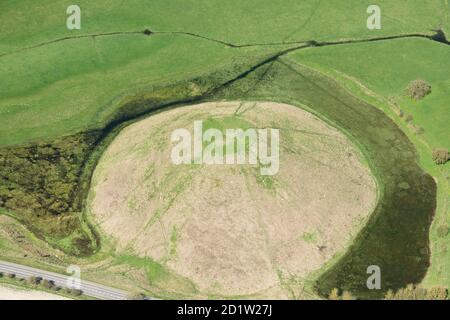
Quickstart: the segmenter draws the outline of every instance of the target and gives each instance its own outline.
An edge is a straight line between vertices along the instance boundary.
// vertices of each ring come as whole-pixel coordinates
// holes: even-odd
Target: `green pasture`
[[[157,36],[153,38],[142,35],[128,35],[113,37],[86,38],[61,42],[8,56],[0,57],[0,133],[0,145],[16,144],[64,135],[103,126],[108,118],[117,108],[123,97],[147,89],[153,85],[174,82],[213,72],[224,68],[247,63],[252,55],[265,55],[265,50],[255,53],[253,48],[234,50],[205,40],[171,36]]]
[[[0,5],[0,43],[1,53],[50,40],[73,35],[119,31],[138,31],[148,28],[154,31],[188,32],[237,44],[266,43],[315,39],[360,38],[366,36],[421,32],[426,33],[433,28],[448,26],[448,5],[446,0],[427,1],[415,0],[400,1],[380,0],[375,3],[383,9],[382,29],[374,32],[366,29],[367,7],[374,3],[368,0],[338,0],[334,1],[314,0],[231,0],[227,1],[213,0],[136,0],[130,3],[122,0],[104,0],[96,1],[80,0],[76,2],[82,10],[82,30],[74,32],[65,29],[66,8],[74,3],[70,1],[43,0],[38,3],[32,0],[4,0]]]
[[[210,72],[221,67],[237,64],[250,55],[257,56],[269,51],[280,50],[280,46],[259,46],[248,48],[231,48],[223,44],[176,32],[190,33],[236,44],[266,44],[290,41],[356,39],[388,35],[420,32],[430,34],[432,29],[446,24],[446,1],[424,2],[419,0],[399,1],[379,1],[383,14],[383,29],[371,31],[366,28],[367,10],[370,1],[315,1],[282,0],[212,1],[208,0],[134,1],[132,5],[124,1],[78,1],[82,11],[82,30],[67,30],[65,26],[66,12],[69,1],[11,1],[5,0],[0,5],[0,145],[10,145],[73,133],[103,124],[106,116],[117,108],[114,99],[127,93],[142,89],[154,83],[171,82]],[[142,32],[145,28],[164,33],[148,36],[137,33],[130,34],[100,35],[112,32]],[[58,43],[50,41],[66,38]]]
[[[291,55],[299,62],[313,67],[317,69],[346,75],[356,79],[371,90],[386,98],[394,98],[405,113],[413,116],[412,122],[425,128],[424,137],[433,148],[443,147],[450,148],[450,107],[449,103],[450,89],[450,53],[449,46],[423,39],[399,39],[387,41],[320,48],[320,50],[310,49],[299,51]],[[424,99],[419,101],[414,101],[406,95],[405,90],[410,81],[421,78],[432,84],[432,93]]]

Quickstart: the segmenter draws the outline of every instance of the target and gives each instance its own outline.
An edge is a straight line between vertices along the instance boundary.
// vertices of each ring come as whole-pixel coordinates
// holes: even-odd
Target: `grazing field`
[[[291,0],[249,0],[245,1],[233,0],[228,1],[190,0],[155,0],[150,3],[144,0],[134,1],[132,6],[121,0],[103,0],[93,3],[87,0],[80,0],[76,2],[82,8],[84,15],[82,29],[82,34],[124,31],[141,31],[145,28],[160,32],[178,32],[191,33],[239,45],[280,43],[284,41],[325,40],[334,40],[344,38],[359,38],[373,36],[374,33],[366,28],[366,8],[373,3],[367,0],[340,0],[336,1],[310,0],[301,1]],[[0,24],[2,30],[1,53],[74,34],[61,23],[68,4],[64,2],[56,3],[50,0],[44,0],[37,4],[30,0],[17,1],[6,0],[1,3],[2,18]],[[374,31],[376,35],[388,35],[410,33],[427,33],[440,27],[449,27],[447,0],[425,1],[417,0],[399,1],[381,0],[376,3],[385,11],[383,29]],[[20,30],[8,26],[21,26]]]
[[[432,30],[445,25],[445,1],[423,3],[419,0],[399,1],[381,1],[386,13],[383,29],[370,32],[365,25],[366,9],[370,2],[361,0],[330,2],[317,0],[303,1],[214,1],[136,1],[132,7],[121,1],[78,2],[83,11],[83,25],[80,31],[67,30],[63,23],[66,4],[47,0],[36,4],[32,1],[3,1],[0,5],[0,121],[0,145],[16,144],[69,134],[84,130],[101,127],[121,104],[120,97],[150,89],[152,84],[178,81],[211,72],[220,66],[241,64],[250,54],[255,60],[266,52],[280,51],[280,46],[259,46],[236,48],[212,40],[219,40],[238,45],[249,44],[263,44],[317,40],[363,39],[369,37],[415,33],[432,34]],[[142,34],[145,28],[165,33],[156,33],[149,36]],[[243,21],[240,13],[248,11]],[[208,39],[185,34],[192,33]]]
[[[11,55],[0,57],[1,64],[0,73],[0,145],[22,144],[29,141],[38,141],[83,131],[102,128],[113,116],[118,107],[142,92],[151,91],[154,86],[191,79],[220,70],[227,67],[239,69],[257,58],[250,59],[253,49],[232,50],[219,44],[200,39],[193,39],[175,36],[166,36],[150,38],[142,34],[136,35],[126,35],[110,37],[85,38],[56,43]],[[193,82],[186,88],[177,88],[158,99],[175,99],[191,90],[193,95],[201,93],[205,89]],[[209,86],[226,81],[229,75],[224,74],[210,80]],[[265,55],[265,50],[254,55]],[[49,68],[56,71],[48,73]]]
[[[432,161],[433,149],[450,149],[449,113],[450,95],[450,10],[448,0],[380,0],[381,29],[368,30],[367,23],[369,0],[243,0],[161,0],[128,2],[121,0],[77,1],[81,9],[81,30],[66,29],[67,3],[63,1],[2,0],[0,10],[0,258],[64,272],[68,264],[81,265],[87,278],[131,291],[139,290],[161,298],[210,298],[225,297],[264,298],[326,298],[333,289],[345,290],[358,298],[382,298],[389,289],[396,290],[410,283],[450,288],[450,252],[448,248],[450,217],[450,162],[439,166]],[[207,128],[273,126],[281,128],[283,152],[287,154],[279,174],[271,178],[259,175],[255,167],[172,166],[162,160],[169,149],[167,133],[178,125],[188,126],[197,117],[204,118]],[[431,93],[416,102],[405,94],[410,82],[421,78],[431,85]],[[366,285],[368,265],[379,265],[382,273],[382,290],[369,290]]]
[[[358,152],[344,135],[317,118],[296,107],[274,103],[208,103],[171,110],[140,121],[124,129],[104,153],[94,173],[89,211],[102,233],[113,241],[117,254],[132,253],[142,258],[146,257],[191,280],[201,293],[221,296],[250,295],[276,288],[282,299],[290,296],[283,290],[282,283],[285,278],[305,278],[312,272],[317,270],[337,252],[341,251],[364,224],[367,216],[373,209],[376,198],[375,183],[366,166],[360,163]],[[235,128],[280,128],[280,172],[274,176],[263,176],[255,165],[227,165],[221,168],[213,165],[174,165],[170,159],[171,149],[170,136],[173,129],[184,128],[192,131],[194,120],[204,120],[204,131],[214,122],[213,127],[224,130]]]

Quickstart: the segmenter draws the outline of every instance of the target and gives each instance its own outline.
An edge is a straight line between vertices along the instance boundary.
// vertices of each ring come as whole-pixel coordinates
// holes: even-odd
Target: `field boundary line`
[[[0,58],[25,51],[64,41],[77,39],[113,36],[134,35],[140,35],[148,37],[159,35],[177,35],[193,37],[221,44],[231,48],[244,48],[253,47],[276,46],[282,46],[304,44],[315,47],[346,44],[369,42],[381,41],[408,38],[424,38],[429,40],[436,41],[449,45],[450,45],[450,41],[437,38],[436,35],[432,35],[424,33],[416,33],[404,34],[357,39],[344,39],[333,41],[317,41],[313,39],[309,40],[287,41],[267,43],[236,44],[222,40],[208,37],[198,34],[190,32],[176,31],[151,31],[147,29],[141,31],[119,31],[99,33],[95,33],[80,35],[68,36],[47,41],[0,54]]]

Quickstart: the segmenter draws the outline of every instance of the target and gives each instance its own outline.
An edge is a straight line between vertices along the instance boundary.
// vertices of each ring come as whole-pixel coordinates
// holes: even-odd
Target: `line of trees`
[[[21,278],[17,278],[16,274],[12,273],[6,273],[0,272],[0,278],[5,277],[11,279],[16,279],[20,281],[24,281],[26,280],[30,285],[35,286],[41,286],[46,289],[48,290],[52,290],[57,291],[64,290],[64,293],[75,296],[79,296],[83,294],[82,290],[77,289],[73,288],[64,288],[64,289],[59,286],[57,286],[53,280],[43,279],[42,277],[34,276],[35,275],[30,276],[26,279]]]
[[[436,286],[429,288],[424,288],[414,284],[410,284],[403,288],[396,291],[388,290],[385,295],[384,300],[449,300],[448,289],[444,287],[440,286]],[[349,292],[345,290],[341,292],[338,288],[333,288],[328,297],[329,300],[356,300],[356,298]]]
[[[356,299],[350,292],[345,290],[341,292],[338,288],[334,288],[330,293],[328,299],[331,300],[356,300]]]
[[[440,286],[437,286],[429,288],[424,288],[417,286],[413,284],[409,284],[408,286],[399,290],[395,292],[391,290],[388,291],[385,296],[385,300],[448,300],[448,289]]]
[[[34,286],[38,286],[40,285],[44,288],[48,290],[49,290],[59,291],[63,289],[61,287],[56,285],[53,280],[44,279],[40,277],[32,276],[31,275],[28,279],[28,283]],[[77,289],[73,288],[64,288],[64,293],[76,296],[80,296],[82,294],[82,290]]]

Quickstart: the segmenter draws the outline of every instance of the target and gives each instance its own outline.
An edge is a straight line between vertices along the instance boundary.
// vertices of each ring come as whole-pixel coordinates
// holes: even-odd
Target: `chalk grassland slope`
[[[19,147],[0,148],[0,175],[1,179],[0,188],[0,200],[1,212],[16,218],[23,223],[37,235],[54,245],[58,242],[60,246],[65,247],[67,251],[73,254],[88,254],[95,250],[95,239],[93,234],[81,224],[77,213],[82,210],[81,205],[82,201],[79,197],[82,190],[81,185],[84,164],[89,154],[93,151],[99,132],[91,132],[87,134],[81,134],[54,140],[49,143],[44,143]],[[74,251],[70,250],[70,243],[75,243],[79,250]]]
[[[118,255],[128,254],[150,259],[192,281],[202,295],[229,296],[262,294],[270,298],[296,298],[283,286],[286,279],[303,279],[345,248],[360,229],[376,204],[376,187],[368,168],[360,162],[359,153],[344,135],[316,117],[296,107],[275,103],[256,103],[224,102],[182,107],[149,117],[124,129],[106,150],[95,170],[89,204],[90,218],[97,223],[102,233],[113,241],[114,253]],[[224,134],[226,129],[239,128],[278,128],[280,132],[280,171],[273,176],[261,176],[259,165],[173,165],[170,160],[172,147],[170,136],[174,129],[185,128],[192,133],[195,120],[203,120],[203,132],[209,128],[219,128]]]
[[[339,0],[335,1],[313,0],[249,0],[245,1],[235,0],[224,1],[216,0],[155,0],[151,1],[139,0],[130,3],[120,0],[103,0],[94,2],[86,0],[76,1],[82,10],[82,30],[78,32],[68,31],[65,27],[66,10],[70,2],[46,0],[37,3],[31,0],[4,0],[0,5],[1,12],[0,27],[0,53],[58,38],[82,34],[122,31],[140,31],[146,28],[156,31],[183,32],[195,34],[236,44],[267,43],[276,43],[284,41],[331,40],[379,35],[387,35],[418,32],[425,33],[448,24],[446,0],[427,1],[415,0],[401,1],[381,0],[376,2],[383,10],[382,30],[370,31],[366,28],[367,7],[374,3],[367,0]]]
[[[438,235],[438,229],[450,224],[450,190],[449,186],[450,170],[450,164],[443,166],[436,166],[431,160],[431,153],[434,148],[450,148],[450,64],[450,47],[442,44],[425,42],[419,39],[410,41],[398,40],[380,43],[360,44],[331,48],[327,48],[314,52],[307,50],[293,54],[292,57],[297,61],[323,71],[340,80],[348,89],[381,108],[388,114],[407,132],[419,151],[421,157],[420,162],[428,172],[433,175],[438,183],[438,203],[437,214],[431,231],[432,253],[432,263],[424,283],[426,285],[442,285],[448,287],[450,283],[448,239],[447,235]],[[424,79],[432,85],[432,93],[423,100],[415,101],[406,96],[404,90],[410,81],[419,78]],[[412,120],[408,125],[405,120],[408,115],[412,115]],[[422,127],[422,131],[417,132],[416,127]]]

